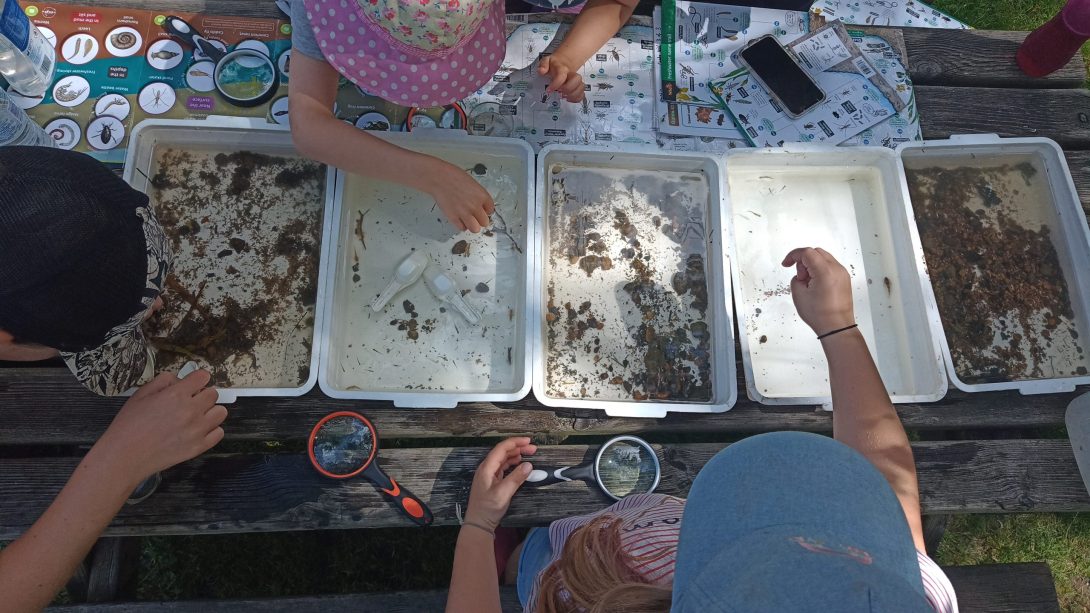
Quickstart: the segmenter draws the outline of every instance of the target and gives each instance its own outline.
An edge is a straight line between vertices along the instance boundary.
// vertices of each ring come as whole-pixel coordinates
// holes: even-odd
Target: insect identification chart
[[[143,10],[22,2],[24,12],[54,46],[58,61],[53,83],[41,97],[33,98],[9,91],[9,96],[52,136],[57,147],[85,152],[105,163],[120,164],[124,161],[129,134],[138,121],[149,118],[203,118],[211,114],[265,117],[271,121],[286,119],[287,74],[290,68],[290,24],[272,19],[239,18],[176,13],[219,49],[251,48],[267,55],[280,73],[274,80],[270,69],[269,84],[277,89],[270,102],[247,108],[226,101],[213,81],[218,63],[191,45],[169,35],[163,27],[168,15]],[[274,114],[278,104],[285,113],[280,118]]]
[[[897,53],[887,41],[879,36],[866,34],[860,31],[847,31],[862,53],[905,106],[888,120],[879,123],[842,142],[843,146],[864,145],[879,145],[895,149],[903,143],[922,140],[922,134],[911,81]]]
[[[509,36],[504,62],[491,80],[463,101],[471,133],[522,138],[536,148],[555,143],[607,146],[616,143],[654,144],[653,109],[654,84],[652,75],[654,38],[652,28],[645,26],[625,26],[579,69],[584,82],[585,98],[581,103],[566,103],[558,94],[545,92],[549,80],[538,74],[539,58],[553,52],[571,26],[554,23],[531,23],[518,26]]]
[[[785,142],[824,142],[838,144],[891,117],[905,108],[905,104],[862,54],[840,22],[833,23],[808,35],[789,46],[798,58],[801,67],[810,75],[825,94],[824,101],[797,119],[789,117],[745,68],[714,84],[722,94],[723,100],[746,137],[754,146],[779,147]]]

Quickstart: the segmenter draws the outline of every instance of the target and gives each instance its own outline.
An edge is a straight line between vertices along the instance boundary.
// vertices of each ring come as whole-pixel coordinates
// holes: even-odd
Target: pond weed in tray
[[[174,251],[174,266],[163,295],[165,307],[146,323],[146,331],[157,351],[156,370],[173,372],[191,359],[212,372],[214,385],[225,388],[297,388],[309,379],[317,287],[326,171],[324,165],[293,157],[201,146],[155,146],[147,193]]]
[[[596,167],[589,163],[585,165],[554,164],[547,167],[547,243],[545,247],[545,394],[550,397],[622,401],[705,403],[713,400],[712,351],[730,351],[713,345],[709,309],[708,224],[709,179],[703,172]]]
[[[1038,155],[1025,154],[918,157],[904,155],[907,180],[928,268],[956,373],[963,383],[972,384],[1087,376],[1090,359],[1084,349],[1086,331],[1079,328],[1070,287],[1055,241],[1059,226],[1049,179]]]

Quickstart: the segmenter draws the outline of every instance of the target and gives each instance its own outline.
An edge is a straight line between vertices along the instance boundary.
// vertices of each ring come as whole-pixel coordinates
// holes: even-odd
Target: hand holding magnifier
[[[524,485],[530,487],[539,487],[567,481],[580,480],[597,484],[602,491],[616,501],[628,495],[653,492],[659,483],[661,471],[659,461],[653,448],[645,440],[632,436],[618,436],[607,441],[599,450],[594,461],[577,466],[550,468],[535,466]]]

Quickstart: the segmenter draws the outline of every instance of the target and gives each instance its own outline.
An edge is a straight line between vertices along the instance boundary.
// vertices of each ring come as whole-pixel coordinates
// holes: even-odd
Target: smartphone
[[[810,75],[806,73],[783,46],[772,35],[765,35],[746,45],[739,53],[739,60],[751,70],[751,75],[763,85],[789,116],[796,118],[804,114],[825,99],[825,94]]]

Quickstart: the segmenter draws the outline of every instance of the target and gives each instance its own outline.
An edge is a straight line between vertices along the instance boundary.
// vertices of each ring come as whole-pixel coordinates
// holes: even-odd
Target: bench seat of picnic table
[[[356,613],[438,612],[444,609],[447,594],[445,590],[436,590],[270,599],[123,603],[56,607],[49,609],[55,613],[325,613],[336,611],[349,611]],[[962,613],[1059,613],[1051,571],[1046,563],[1021,563],[1017,564],[945,567],[945,571],[954,586]],[[516,592],[512,587],[501,588],[501,603],[505,612],[516,613],[521,610]]]

